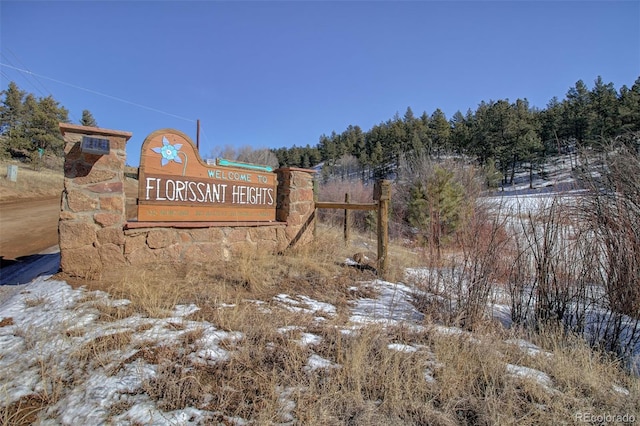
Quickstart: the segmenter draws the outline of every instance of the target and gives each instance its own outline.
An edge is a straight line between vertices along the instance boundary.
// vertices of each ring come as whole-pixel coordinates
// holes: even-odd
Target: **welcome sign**
[[[208,165],[202,161],[194,143],[182,132],[171,129],[163,129],[154,132],[147,137],[142,145],[139,176],[138,211],[138,221],[203,221],[207,222],[222,221],[226,222],[251,221],[275,221],[277,176],[269,167],[218,160],[215,165]]]

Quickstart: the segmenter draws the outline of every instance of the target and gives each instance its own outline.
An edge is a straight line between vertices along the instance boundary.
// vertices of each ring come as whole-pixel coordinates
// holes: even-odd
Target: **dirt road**
[[[0,203],[0,258],[4,264],[20,257],[39,253],[58,244],[58,236],[57,229],[60,207],[60,196],[36,199],[16,200]]]

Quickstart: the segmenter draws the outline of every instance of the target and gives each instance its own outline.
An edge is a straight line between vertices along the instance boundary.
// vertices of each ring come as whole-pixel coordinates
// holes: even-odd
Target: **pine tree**
[[[82,111],[82,117],[80,121],[80,125],[84,126],[93,127],[98,127],[98,125],[91,112],[90,111],[86,109]]]
[[[0,135],[5,135],[11,137],[11,130],[16,129],[24,117],[23,100],[27,92],[20,90],[13,80],[9,85],[8,89],[1,92],[0,93],[5,98],[0,106]]]
[[[640,132],[640,76],[629,90],[625,85],[620,89],[619,104],[618,108],[621,124],[620,132],[623,134],[631,132]]]

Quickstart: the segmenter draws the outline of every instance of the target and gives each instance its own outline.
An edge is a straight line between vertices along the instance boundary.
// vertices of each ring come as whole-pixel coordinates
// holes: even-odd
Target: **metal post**
[[[197,128],[196,141],[196,145],[198,153],[201,151],[199,150],[200,144],[200,119],[197,119]]]

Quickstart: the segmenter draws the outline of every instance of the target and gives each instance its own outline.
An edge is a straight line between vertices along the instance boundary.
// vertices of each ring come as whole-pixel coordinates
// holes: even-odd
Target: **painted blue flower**
[[[182,161],[178,154],[180,153],[179,151],[183,144],[177,144],[171,145],[167,139],[163,135],[163,147],[152,148],[153,151],[162,155],[161,165],[163,166],[167,165],[170,161],[174,161],[177,163],[182,163]]]

